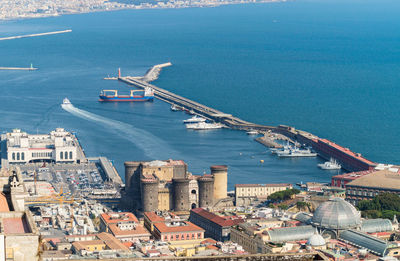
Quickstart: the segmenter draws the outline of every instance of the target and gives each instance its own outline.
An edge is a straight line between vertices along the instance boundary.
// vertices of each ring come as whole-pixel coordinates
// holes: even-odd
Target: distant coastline
[[[97,5],[88,5],[83,7],[80,5],[74,5],[75,1],[71,1],[69,6],[52,6],[53,10],[47,5],[47,9],[42,7],[53,2],[50,0],[40,0],[36,2],[37,6],[33,12],[31,7],[29,10],[25,9],[24,3],[34,1],[32,0],[26,0],[12,6],[5,6],[0,3],[0,22],[16,20],[55,17],[65,15],[90,13],[99,12],[103,12],[125,10],[156,9],[171,9],[194,8],[205,8],[216,7],[226,5],[251,4],[268,3],[281,2],[285,2],[288,0],[221,0],[217,1],[205,0],[183,0],[178,3],[167,0],[163,2],[156,2],[152,3],[151,0],[145,0],[138,4],[126,4],[122,3],[105,1],[101,0]]]

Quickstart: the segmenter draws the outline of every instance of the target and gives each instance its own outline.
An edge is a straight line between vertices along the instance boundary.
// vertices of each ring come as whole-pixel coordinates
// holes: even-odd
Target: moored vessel
[[[223,125],[218,123],[214,123],[198,122],[199,123],[187,124],[186,127],[187,129],[200,130],[218,129],[222,128],[223,126]]]
[[[99,101],[104,102],[118,102],[125,101],[129,102],[140,101],[153,101],[154,97],[153,89],[149,88],[145,88],[144,90],[132,90],[130,91],[130,95],[118,95],[118,91],[116,90],[102,90],[102,91],[99,96]],[[142,93],[138,95],[136,93]]]
[[[205,118],[195,115],[195,116],[189,119],[185,120],[183,120],[183,123],[187,124],[188,123],[192,123],[205,122],[206,120]]]
[[[248,136],[249,135],[257,135],[260,133],[258,131],[254,130],[250,130],[246,132]]]
[[[318,154],[314,152],[309,149],[300,149],[296,147],[295,148],[291,148],[278,153],[276,154],[280,157],[316,157],[317,155]]]
[[[331,158],[330,160],[325,162],[325,163],[318,164],[318,167],[322,168],[320,169],[329,170],[337,170],[341,169],[341,165],[338,163],[337,162],[335,159]]]

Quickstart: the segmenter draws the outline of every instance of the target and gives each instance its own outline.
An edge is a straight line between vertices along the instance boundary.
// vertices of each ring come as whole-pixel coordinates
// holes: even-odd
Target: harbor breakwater
[[[361,154],[353,152],[346,148],[327,140],[302,130],[298,130],[293,127],[284,125],[274,126],[261,125],[249,122],[207,106],[178,95],[151,84],[149,82],[157,79],[162,68],[172,65],[170,63],[166,63],[153,66],[143,77],[134,77],[128,76],[124,77],[118,75],[118,80],[141,89],[148,88],[152,88],[156,97],[168,103],[178,105],[182,108],[193,113],[222,124],[228,128],[247,131],[256,130],[260,133],[264,134],[264,138],[256,140],[267,147],[279,147],[279,144],[272,138],[271,134],[282,135],[286,137],[285,139],[297,142],[304,146],[312,147],[318,154],[322,158],[327,159],[334,158],[341,164],[343,168],[349,171],[355,171],[368,170],[374,168],[377,164],[364,158]]]

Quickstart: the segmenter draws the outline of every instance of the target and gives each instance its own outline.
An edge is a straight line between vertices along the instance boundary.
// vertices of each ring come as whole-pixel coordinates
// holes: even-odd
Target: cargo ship
[[[152,89],[150,88],[146,88],[143,90],[132,90],[130,91],[130,95],[118,95],[118,91],[116,90],[102,90],[99,96],[99,101],[104,102],[126,102],[147,101],[153,101],[154,99],[154,93]]]
[[[335,158],[337,162],[341,164],[341,167],[349,171],[362,171],[374,169],[377,164],[365,158],[359,153],[352,152],[350,149],[341,146],[331,141],[324,139],[319,138],[317,139],[312,139],[313,143],[312,147],[320,156],[326,159]]]

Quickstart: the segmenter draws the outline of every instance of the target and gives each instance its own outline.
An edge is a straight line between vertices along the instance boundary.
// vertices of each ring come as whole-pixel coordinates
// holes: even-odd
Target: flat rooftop
[[[4,228],[4,233],[7,234],[19,234],[30,233],[31,231],[28,224],[26,219],[23,217],[17,217],[15,218],[3,218],[2,220],[2,224]]]

